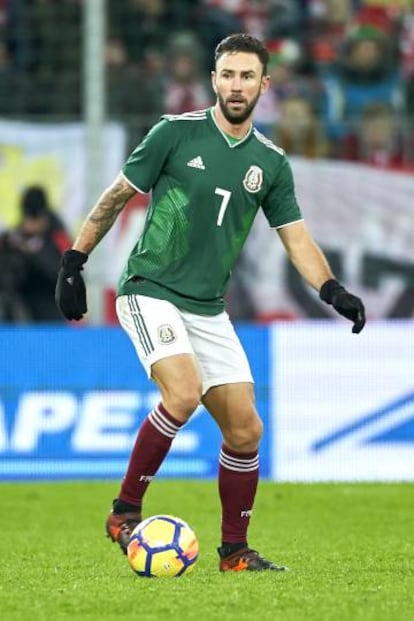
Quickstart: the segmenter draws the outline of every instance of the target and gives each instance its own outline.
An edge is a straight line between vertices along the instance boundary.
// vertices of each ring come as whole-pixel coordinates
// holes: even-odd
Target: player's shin
[[[247,533],[254,502],[259,476],[259,456],[257,451],[246,453],[234,452],[223,444],[219,458],[219,491],[222,507],[222,545],[228,545],[232,548],[236,548],[237,544],[242,545],[247,545]]]
[[[138,507],[142,507],[142,500],[148,486],[154,477],[166,456],[173,440],[183,423],[174,418],[160,402],[150,413],[140,427],[130,459],[125,477],[120,490],[119,499],[125,503]]]

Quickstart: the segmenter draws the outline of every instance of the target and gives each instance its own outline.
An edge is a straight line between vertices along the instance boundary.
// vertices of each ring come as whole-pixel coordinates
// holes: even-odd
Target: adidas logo
[[[187,162],[187,166],[199,169],[205,170],[205,167],[202,159],[201,156],[198,156],[194,158]]]

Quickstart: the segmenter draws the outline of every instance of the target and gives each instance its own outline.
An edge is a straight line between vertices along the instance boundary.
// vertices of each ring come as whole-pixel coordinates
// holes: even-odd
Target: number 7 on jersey
[[[231,192],[222,188],[216,187],[214,193],[222,197],[222,199],[218,214],[217,221],[217,226],[221,226],[223,221],[224,216],[231,196]]]

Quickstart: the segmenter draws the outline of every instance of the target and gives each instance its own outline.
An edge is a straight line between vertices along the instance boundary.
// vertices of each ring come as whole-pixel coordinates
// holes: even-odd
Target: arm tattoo
[[[123,177],[119,176],[115,181],[103,194],[84,222],[74,247],[83,251],[89,254],[100,241],[113,225],[117,217],[122,210],[129,199],[137,192],[127,183]]]

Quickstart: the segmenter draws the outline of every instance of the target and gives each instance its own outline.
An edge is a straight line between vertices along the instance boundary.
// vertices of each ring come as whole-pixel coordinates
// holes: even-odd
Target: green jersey
[[[126,161],[122,173],[131,186],[141,192],[152,192],[143,232],[130,255],[121,277],[118,290],[118,295],[135,293],[167,300],[180,308],[197,314],[212,315],[220,313],[224,308],[223,296],[234,264],[241,250],[260,205],[271,227],[280,227],[301,219],[301,214],[296,200],[291,169],[283,151],[252,127],[245,138],[235,143],[216,124],[212,108],[176,116],[166,115],[154,126]]]

